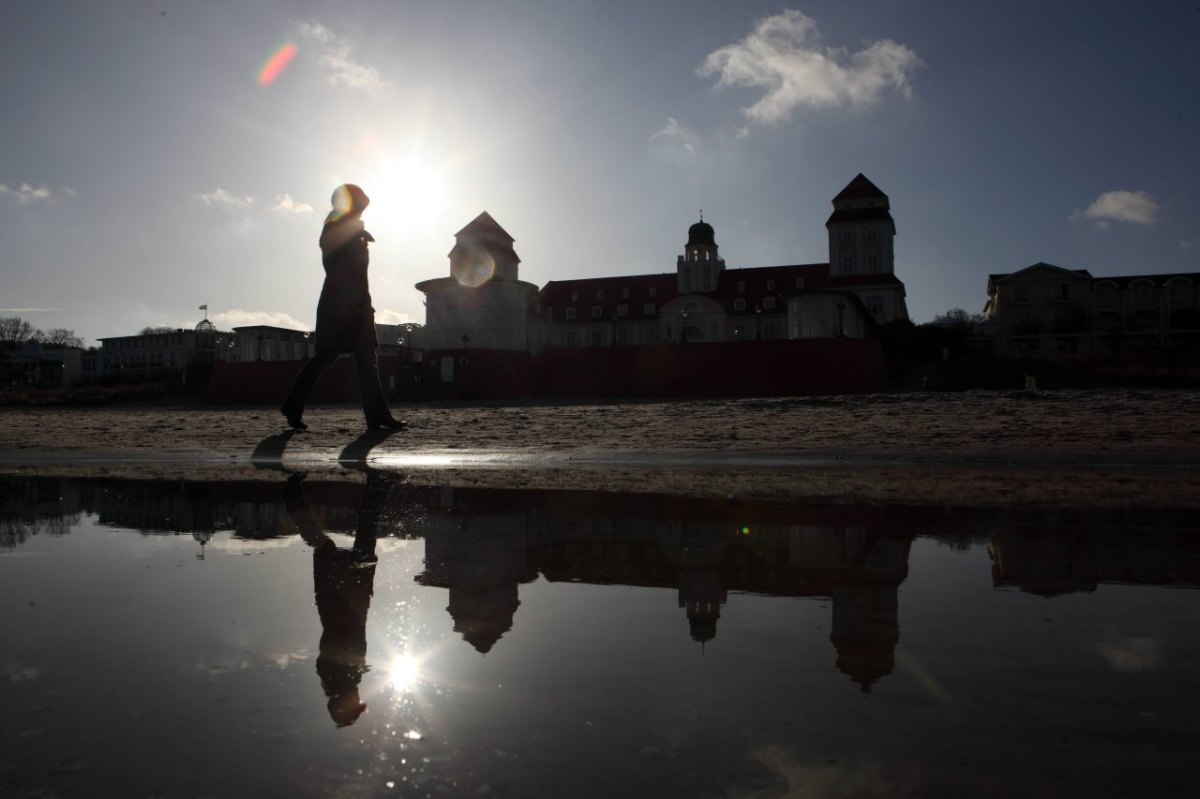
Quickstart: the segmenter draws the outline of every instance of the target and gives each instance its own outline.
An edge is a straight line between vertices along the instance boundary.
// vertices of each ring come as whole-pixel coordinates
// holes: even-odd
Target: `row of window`
[[[165,360],[162,353],[144,353],[132,355],[128,357],[104,358],[105,369],[122,368],[150,368],[167,366],[172,367],[177,366],[176,353],[171,352]]]
[[[104,347],[111,350],[148,349],[160,347],[175,346],[183,346],[183,336],[178,334],[164,334],[160,335],[154,335],[111,339],[104,342]]]
[[[777,280],[771,279],[765,282],[765,291],[777,291]],[[747,281],[738,281],[736,287],[737,293],[747,293]],[[794,278],[793,285],[795,289],[800,290],[804,288],[804,278]],[[595,300],[602,301],[607,297],[604,289],[596,289],[595,294]],[[570,296],[572,302],[580,302],[581,292],[577,290],[572,290]],[[623,299],[629,299],[631,295],[631,288],[622,288],[619,295]],[[655,285],[647,289],[647,296],[656,297],[657,293]],[[877,266],[878,258],[874,259]]]
[[[1129,296],[1134,304],[1154,304],[1158,295],[1158,291],[1151,281],[1134,281],[1124,293],[1116,284],[1106,283],[1096,284],[1093,289],[1097,305],[1116,305],[1122,294]],[[1191,302],[1194,298],[1194,289],[1189,283],[1173,283],[1166,286],[1167,297],[1174,303]],[[1073,297],[1072,286],[1068,282],[1049,286],[1048,299],[1052,302],[1070,301]],[[1026,285],[1012,286],[1012,302],[1022,304],[1033,302],[1033,287]]]
[[[620,293],[621,299],[628,299],[631,295],[631,289],[627,287],[621,289]],[[601,301],[605,299],[605,293],[604,289],[597,289],[595,292],[595,299]],[[580,292],[574,289],[571,293],[571,302],[578,302],[580,298]],[[657,287],[653,286],[648,288],[648,296],[652,297],[656,297],[657,293]]]
[[[776,309],[777,303],[775,296],[767,296],[762,298],[761,305],[755,307],[755,311]],[[745,298],[738,297],[733,300],[733,311],[747,311],[747,304]],[[603,319],[603,306],[595,305],[590,308],[590,319]],[[565,319],[570,322],[579,318],[577,308],[569,307],[564,312]],[[655,303],[644,303],[643,308],[643,316],[654,316],[657,310]],[[625,318],[629,316],[629,306],[625,304],[619,304],[616,310],[616,317]],[[695,310],[695,304],[691,303],[686,310]]]

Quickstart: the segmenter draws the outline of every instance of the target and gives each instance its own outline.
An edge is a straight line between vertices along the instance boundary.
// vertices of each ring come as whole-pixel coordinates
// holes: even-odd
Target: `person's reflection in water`
[[[342,549],[323,531],[305,500],[302,475],[292,475],[285,490],[285,503],[304,540],[313,548],[313,569],[315,598],[322,627],[316,669],[326,696],[329,714],[339,728],[353,724],[366,708],[359,695],[358,685],[368,668],[367,661],[366,622],[372,596],[377,559],[375,551],[381,516],[394,478],[376,470],[365,469],[367,476],[352,548]]]

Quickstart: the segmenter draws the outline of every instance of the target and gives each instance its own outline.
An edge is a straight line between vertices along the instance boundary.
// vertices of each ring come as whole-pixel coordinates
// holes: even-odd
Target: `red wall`
[[[463,350],[424,353],[424,365],[409,365],[420,372],[421,383],[410,386],[405,375],[397,375],[398,359],[390,356],[379,357],[385,389],[394,374],[402,397],[414,399],[556,397],[687,397],[797,395],[867,392],[881,388],[888,371],[881,344],[877,339],[811,339],[769,341],[623,346],[549,350],[538,356],[500,351],[471,350],[464,355]],[[209,386],[208,398],[213,403],[280,404],[302,363],[294,362],[216,363]],[[314,402],[354,402],[359,400],[353,360],[344,356],[323,376],[310,400]],[[436,363],[442,355],[455,357],[455,382],[442,385]]]

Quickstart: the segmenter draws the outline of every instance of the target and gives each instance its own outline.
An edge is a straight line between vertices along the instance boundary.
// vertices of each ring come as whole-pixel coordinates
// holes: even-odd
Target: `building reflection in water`
[[[365,627],[375,566],[374,543],[384,516],[389,533],[425,539],[425,565],[416,582],[448,591],[447,609],[454,631],[480,653],[489,653],[513,627],[520,605],[520,586],[541,577],[551,582],[660,588],[674,592],[687,625],[680,630],[703,646],[719,640],[721,610],[739,594],[829,599],[833,663],[865,691],[891,673],[900,636],[898,589],[907,576],[910,547],[917,531],[956,548],[985,542],[993,562],[993,585],[1047,595],[1093,590],[1102,582],[1200,585],[1200,541],[1183,531],[1200,528],[1197,512],[1189,510],[1043,510],[919,508],[736,501],[642,494],[445,488],[410,485],[368,469],[365,482],[311,480],[304,484],[261,481],[205,483],[0,477],[0,546],[15,547],[31,535],[65,533],[59,520],[88,512],[107,525],[171,534],[220,531],[244,538],[263,539],[299,532],[313,548],[315,593],[324,631],[318,667],[335,722],[349,724],[361,709],[356,688],[366,666]],[[329,533],[354,533],[354,545],[348,550],[334,546]]]

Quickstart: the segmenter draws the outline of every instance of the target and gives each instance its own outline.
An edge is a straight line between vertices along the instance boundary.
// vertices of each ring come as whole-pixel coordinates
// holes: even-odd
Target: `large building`
[[[1200,332],[1200,273],[1189,273],[1096,277],[1084,269],[1072,270],[1041,262],[1015,272],[989,275],[987,287],[988,298],[984,311],[999,351],[1014,354],[1066,354],[1089,350],[1117,350],[1129,347],[1195,344]]]
[[[833,200],[834,211],[827,221],[829,262],[731,269],[720,254],[714,227],[702,219],[691,226],[673,272],[549,281],[542,289],[518,279],[519,258],[513,247],[514,240],[487,212],[482,214],[456,234],[456,245],[449,254],[452,275],[416,284],[426,296],[427,320],[419,344],[426,351],[500,350],[537,354],[546,349],[653,344],[866,337],[877,325],[907,318],[904,284],[895,276],[893,242],[896,231],[887,196],[860,173]]]

